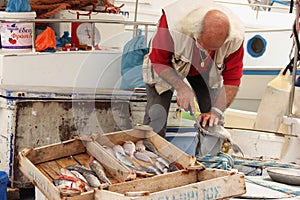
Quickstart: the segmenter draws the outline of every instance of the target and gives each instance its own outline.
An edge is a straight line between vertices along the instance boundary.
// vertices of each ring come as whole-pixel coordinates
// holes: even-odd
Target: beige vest
[[[180,0],[164,8],[167,18],[170,33],[174,42],[174,53],[172,57],[172,66],[184,80],[190,70],[193,51],[194,39],[181,32],[180,22],[184,16],[195,9],[199,9],[202,12],[207,12],[213,9],[217,9],[227,14],[230,20],[230,33],[222,47],[215,52],[214,61],[216,65],[216,70],[211,70],[209,77],[209,86],[213,88],[220,87],[222,86],[222,82],[214,80],[223,80],[221,74],[223,69],[224,59],[232,53],[239,49],[244,39],[244,28],[235,16],[228,10],[220,5],[215,4],[209,0]],[[173,87],[159,77],[152,67],[149,55],[146,55],[144,60],[143,69],[143,76],[144,82],[151,85],[155,85],[156,90],[160,94],[172,88]],[[151,45],[150,47],[150,54],[151,52]]]

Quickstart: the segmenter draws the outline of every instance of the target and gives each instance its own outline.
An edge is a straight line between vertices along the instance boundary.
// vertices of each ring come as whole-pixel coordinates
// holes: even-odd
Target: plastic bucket
[[[1,25],[0,29],[1,37],[2,48],[5,50],[25,50],[32,49],[32,39],[33,29],[34,27],[32,22],[21,22],[23,18],[24,19],[35,19],[37,13],[33,12],[0,12],[0,19],[18,19],[21,21],[19,22],[13,22],[6,21],[8,22],[2,22]]]
[[[8,177],[6,173],[7,172],[1,171],[0,172],[0,199],[2,200],[6,200],[7,198],[7,191]]]

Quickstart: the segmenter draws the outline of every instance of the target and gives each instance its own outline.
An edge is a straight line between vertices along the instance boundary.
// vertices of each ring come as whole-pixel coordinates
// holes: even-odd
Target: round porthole
[[[259,57],[263,55],[266,49],[266,41],[263,37],[259,35],[256,35],[250,39],[247,44],[247,50],[249,54],[253,57]]]

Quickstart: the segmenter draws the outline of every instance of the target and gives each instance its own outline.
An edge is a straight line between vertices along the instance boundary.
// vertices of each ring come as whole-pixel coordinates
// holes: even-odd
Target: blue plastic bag
[[[30,5],[30,1],[28,0],[9,0],[6,7],[6,12],[31,12],[32,10]]]
[[[143,81],[142,71],[142,67],[144,59],[144,57],[148,52],[149,50],[145,43],[145,39],[146,39],[144,35],[141,35],[141,32],[138,33],[140,34],[136,36],[125,44],[123,51],[121,66],[121,70],[122,80],[121,84],[120,89],[127,90],[132,90],[139,87],[143,88],[145,87],[145,83]]]

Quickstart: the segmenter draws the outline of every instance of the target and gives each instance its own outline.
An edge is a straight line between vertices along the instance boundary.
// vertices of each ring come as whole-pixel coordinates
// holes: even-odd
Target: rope
[[[98,0],[31,0],[30,3],[32,10],[36,12],[37,14],[37,18],[41,19],[53,17],[56,13],[62,10],[67,9],[80,10],[88,6],[92,6],[91,10],[93,10],[97,7]],[[107,0],[104,1],[107,2]]]
[[[284,186],[280,186],[280,185],[273,182],[269,182],[269,181],[255,179],[255,177],[247,176],[246,175],[245,179],[256,184],[272,189],[283,193],[295,196],[299,196],[300,195],[300,191],[298,190],[293,190]]]
[[[227,154],[223,152],[219,152],[216,156],[211,155],[207,155],[202,157],[197,157],[197,161],[201,162],[205,167],[212,168],[216,168],[220,169],[229,170],[233,169],[234,166],[240,165],[258,168],[267,167],[276,167],[287,168],[300,169],[300,165],[271,160],[253,160],[239,159],[235,156],[234,158]]]
[[[239,160],[235,159],[234,161],[234,165],[242,165],[246,166],[261,167],[276,167],[287,168],[300,169],[300,165],[295,164],[285,163],[278,161],[260,161],[256,160],[252,161],[246,160]]]
[[[215,168],[220,169],[229,170],[233,169],[234,161],[231,156],[225,153],[221,152],[219,152],[216,156],[208,155],[201,157],[197,157],[197,161],[201,162],[205,167],[210,168]]]

